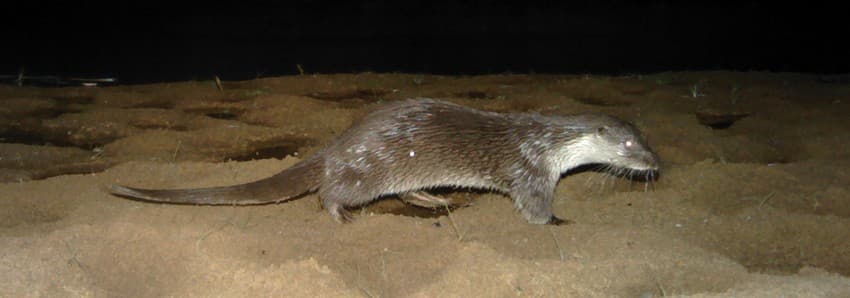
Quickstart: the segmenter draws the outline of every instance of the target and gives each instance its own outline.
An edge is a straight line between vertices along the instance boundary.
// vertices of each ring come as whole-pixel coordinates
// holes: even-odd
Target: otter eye
[[[630,141],[626,141],[625,143],[625,147],[627,148],[631,148],[633,146],[633,142],[629,140]]]

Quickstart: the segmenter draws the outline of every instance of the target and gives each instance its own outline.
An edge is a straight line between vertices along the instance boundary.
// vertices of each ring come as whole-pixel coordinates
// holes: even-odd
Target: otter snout
[[[658,156],[654,152],[646,151],[634,157],[637,162],[633,169],[645,171],[653,171],[657,172],[660,168],[660,160]]]

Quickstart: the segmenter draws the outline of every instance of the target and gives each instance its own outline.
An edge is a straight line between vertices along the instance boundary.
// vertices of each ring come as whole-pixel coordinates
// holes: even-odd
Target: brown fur
[[[335,219],[342,222],[349,220],[351,215],[344,208],[365,204],[383,195],[415,192],[442,186],[488,189],[507,194],[513,198],[516,206],[530,223],[540,224],[561,222],[552,214],[551,207],[554,189],[562,173],[577,166],[590,163],[601,163],[628,170],[653,171],[658,170],[658,158],[646,144],[639,131],[628,123],[605,115],[545,116],[534,114],[502,114],[477,110],[438,100],[418,99],[391,103],[371,113],[313,156],[269,178],[245,184],[223,187],[175,190],[148,190],[112,185],[113,194],[149,201],[189,204],[230,205],[258,204],[278,202],[309,192],[318,191],[324,206]]]

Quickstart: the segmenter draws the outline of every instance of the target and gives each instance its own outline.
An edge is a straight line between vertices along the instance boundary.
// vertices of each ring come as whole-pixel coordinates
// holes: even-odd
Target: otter
[[[553,215],[552,208],[554,190],[563,173],[582,165],[601,164],[631,173],[644,173],[648,178],[659,170],[659,158],[647,144],[640,131],[628,122],[606,115],[588,114],[564,116],[546,116],[535,113],[500,113],[478,110],[441,100],[421,98],[397,101],[376,109],[313,155],[273,176],[241,185],[192,189],[143,189],[112,185],[111,192],[115,195],[146,201],[181,204],[214,205],[244,205],[277,203],[316,191],[325,209],[340,223],[353,219],[346,208],[365,204],[380,197],[396,194],[407,203],[434,208],[450,202],[446,199],[425,192],[436,187],[458,187],[488,190],[509,195],[526,220],[533,224],[560,224],[566,222]]]

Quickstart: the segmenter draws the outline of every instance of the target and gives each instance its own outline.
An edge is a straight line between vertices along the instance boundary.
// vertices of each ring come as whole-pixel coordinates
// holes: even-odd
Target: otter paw
[[[353,217],[350,212],[341,206],[338,205],[328,209],[328,211],[333,218],[333,219],[339,223],[348,223],[352,221]]]
[[[547,223],[549,225],[554,225],[558,226],[563,225],[567,225],[575,223],[575,222],[571,220],[567,220],[561,219],[553,215],[553,217],[552,215]]]

